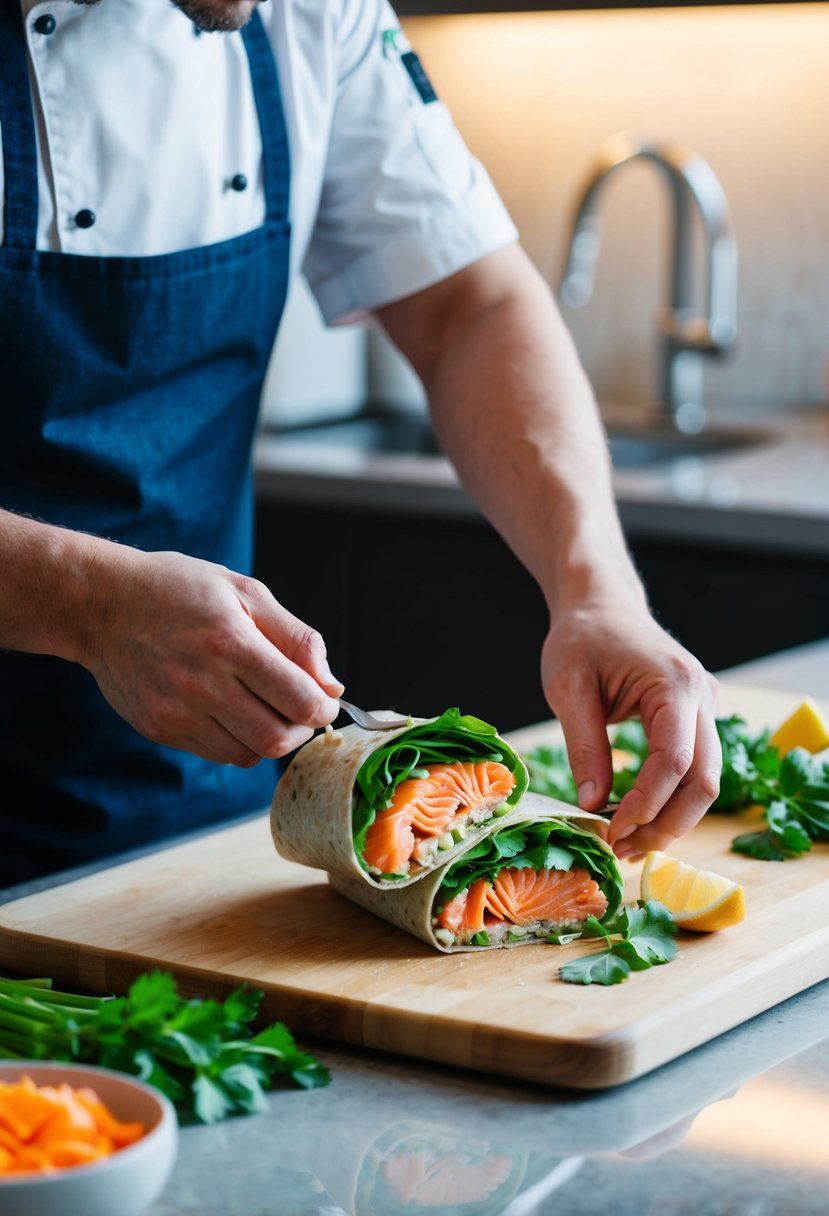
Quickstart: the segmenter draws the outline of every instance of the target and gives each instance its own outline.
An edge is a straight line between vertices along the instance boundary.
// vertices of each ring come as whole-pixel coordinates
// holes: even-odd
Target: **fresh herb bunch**
[[[156,970],[139,976],[123,998],[83,996],[54,989],[50,980],[0,980],[0,1054],[7,1057],[92,1063],[136,1076],[162,1091],[175,1103],[181,1117],[211,1124],[233,1113],[251,1113],[265,1108],[264,1092],[279,1079],[287,1079],[304,1089],[326,1085],[331,1076],[312,1056],[300,1051],[287,1027],[276,1022],[253,1036],[249,1027],[257,1014],[263,993],[237,988],[222,1002],[179,997],[171,973]]]
[[[642,970],[671,961],[676,955],[676,925],[667,909],[657,901],[639,901],[637,905],[625,905],[612,920],[602,923],[592,916],[585,921],[580,933],[551,935],[551,940],[564,945],[580,936],[604,938],[608,945],[604,950],[578,958],[561,967],[559,973],[562,980],[570,983],[612,985],[626,980],[632,971]]]
[[[743,720],[735,716],[717,722],[723,753],[723,770],[719,795],[712,810],[730,812],[755,804],[763,808],[767,827],[763,830],[739,835],[732,842],[732,850],[763,860],[781,861],[809,852],[813,841],[829,841],[829,763],[813,756],[803,748],[795,748],[782,757],[776,747],[770,746],[768,730],[758,734],[749,733]]]
[[[818,759],[799,747],[782,756],[770,742],[771,731],[751,732],[742,718],[736,715],[715,720],[723,756],[719,795],[710,810],[730,814],[755,805],[764,809],[766,829],[736,836],[731,849],[757,859],[782,861],[809,852],[813,841],[829,841],[829,762]],[[564,746],[539,746],[525,758],[530,776],[529,789],[577,804],[577,793]],[[618,801],[632,787],[648,753],[648,743],[640,722],[634,720],[621,724],[614,733],[611,746],[629,753],[632,758],[614,777],[610,801]]]

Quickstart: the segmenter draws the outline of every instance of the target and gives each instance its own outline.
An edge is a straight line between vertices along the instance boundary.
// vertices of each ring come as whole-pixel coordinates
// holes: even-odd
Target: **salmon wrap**
[[[412,886],[379,892],[342,874],[329,874],[330,886],[354,902],[444,952],[451,952],[574,940],[589,916],[601,922],[612,919],[622,904],[624,884],[614,853],[597,832],[604,830],[604,821],[583,811],[560,817],[538,808],[544,798],[528,794],[526,801],[500,822],[490,826],[479,839],[467,844],[465,851]]]
[[[355,725],[323,732],[298,751],[278,783],[271,810],[271,830],[276,849],[285,858],[352,878],[368,887],[388,889],[410,885],[463,852],[469,844],[514,808],[526,791],[529,776],[521,758],[490,725],[451,708],[435,719],[410,719],[411,724],[388,731],[367,731]]]

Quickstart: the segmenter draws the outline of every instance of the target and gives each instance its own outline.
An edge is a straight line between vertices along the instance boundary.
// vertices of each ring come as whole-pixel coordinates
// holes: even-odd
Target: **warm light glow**
[[[710,1153],[751,1158],[769,1166],[784,1165],[789,1169],[804,1169],[829,1172],[829,1146],[826,1141],[829,1124],[829,1095],[766,1079],[758,1079],[745,1084],[734,1097],[713,1104],[698,1115],[683,1143],[683,1147]]]
[[[599,146],[616,132],[681,144],[703,155],[720,179],[732,210],[739,252],[738,338],[733,359],[709,362],[705,375],[708,406],[757,413],[792,402],[820,400],[824,393],[829,293],[825,254],[829,241],[829,158],[824,154],[829,136],[829,2],[768,5],[456,15],[406,19],[406,31],[467,142],[489,170],[515,222],[526,250],[551,285],[559,285],[573,205]],[[588,308],[564,313],[600,401],[610,404],[639,404],[659,391],[655,313],[664,301],[670,220],[667,193],[652,169],[639,165],[612,184],[602,204],[604,233],[594,295]]]

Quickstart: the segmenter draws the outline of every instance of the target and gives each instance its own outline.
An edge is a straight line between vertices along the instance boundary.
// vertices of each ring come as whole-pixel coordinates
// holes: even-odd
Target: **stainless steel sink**
[[[441,452],[428,420],[419,416],[366,414],[351,418],[282,428],[275,431],[280,443],[353,448],[363,453],[435,456]],[[712,427],[697,435],[684,435],[660,423],[654,424],[614,425],[609,428],[610,453],[614,467],[620,470],[641,468],[664,464],[683,457],[704,457],[738,451],[768,441],[771,437],[766,431]]]
[[[710,427],[697,435],[685,435],[662,424],[625,427],[615,426],[608,429],[611,458],[616,469],[632,469],[662,464],[678,459],[692,457],[700,458],[738,452],[769,441],[771,437],[767,431]]]

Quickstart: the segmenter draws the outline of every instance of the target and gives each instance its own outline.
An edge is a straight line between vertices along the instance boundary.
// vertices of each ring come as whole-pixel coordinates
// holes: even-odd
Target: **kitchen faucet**
[[[698,433],[705,425],[705,411],[702,399],[702,357],[723,356],[733,344],[736,334],[737,256],[728,204],[720,182],[710,165],[701,156],[678,145],[638,142],[626,134],[618,134],[603,143],[576,210],[561,289],[561,301],[572,307],[582,307],[591,298],[600,244],[600,221],[597,210],[599,191],[609,176],[623,166],[641,159],[654,163],[662,171],[670,187],[673,210],[673,226],[670,300],[658,318],[663,339],[659,402],[666,416],[680,432]],[[696,205],[704,232],[707,281],[706,312],[702,316],[692,302],[692,203]]]

